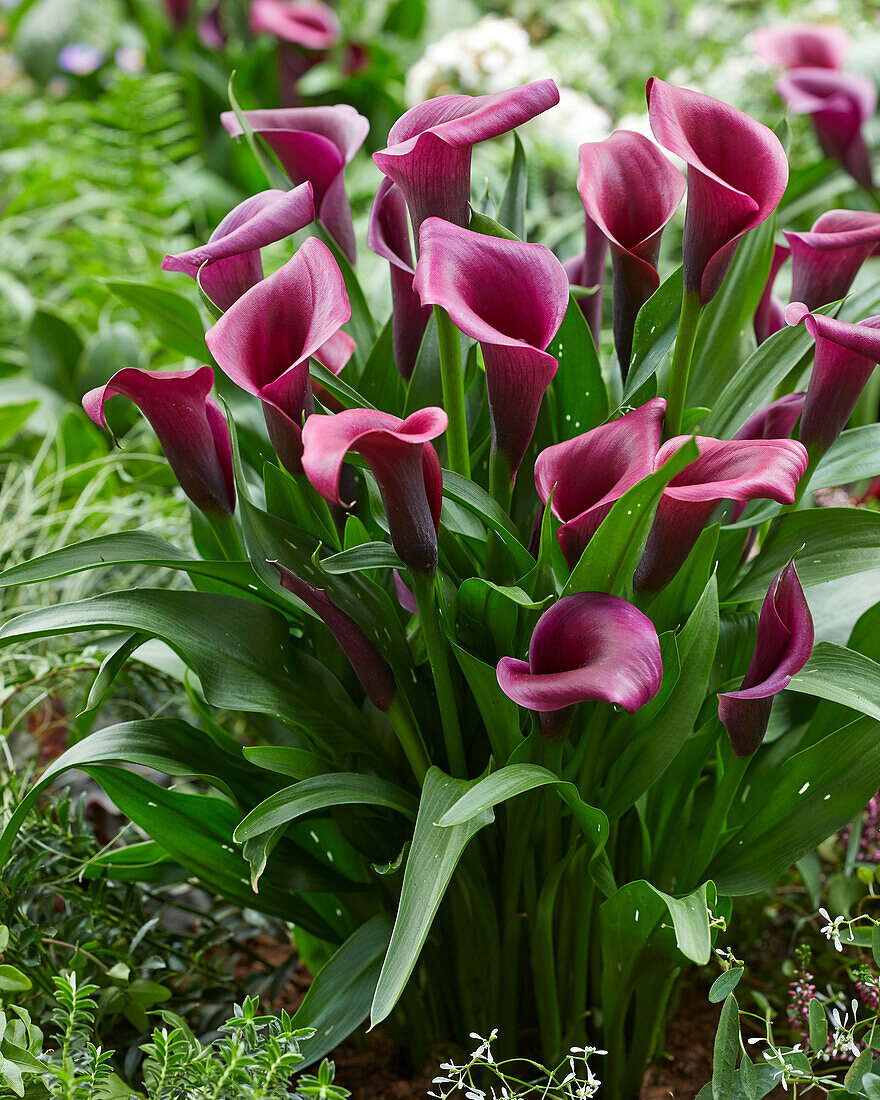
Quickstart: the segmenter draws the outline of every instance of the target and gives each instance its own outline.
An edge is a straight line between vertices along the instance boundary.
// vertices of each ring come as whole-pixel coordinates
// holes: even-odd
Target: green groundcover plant
[[[132,398],[153,426],[192,509],[198,557],[151,533],[102,536],[9,568],[0,578],[9,587],[128,561],[187,573],[191,588],[129,588],[22,614],[2,627],[4,646],[75,632],[114,632],[92,694],[100,699],[138,646],[157,638],[179,654],[208,705],[201,725],[160,717],[116,724],[86,735],[49,767],[5,824],[0,859],[39,792],[66,768],[85,768],[149,839],[127,850],[130,867],[177,864],[219,896],[288,920],[318,974],[293,1024],[316,1032],[302,1047],[312,1063],[365,1021],[388,1023],[420,1060],[431,1043],[498,1026],[501,1046],[557,1066],[572,1048],[599,1047],[604,1096],[631,1098],[662,1035],[683,964],[706,962],[735,897],[759,891],[859,812],[880,784],[878,611],[861,574],[880,565],[880,514],[870,509],[814,508],[812,491],[880,474],[880,425],[845,428],[880,353],[879,287],[846,297],[857,271],[877,245],[877,214],[840,211],[791,248],[797,299],[784,310],[769,294],[776,211],[789,181],[785,152],[775,133],[722,102],[654,79],[647,85],[656,139],[688,165],[682,266],[662,282],[656,266],[661,233],[685,194],[685,179],[652,141],[627,131],[582,147],[578,185],[587,218],[587,250],[567,271],[544,245],[525,242],[525,160],[518,141],[503,197],[469,206],[471,148],[553,108],[558,94],[550,79],[484,97],[444,96],[407,111],[374,158],[382,174],[366,243],[389,263],[394,315],[378,328],[358,284],[344,169],[366,135],[366,122],[349,106],[227,113],[225,129],[250,143],[273,186],[232,210],[204,246],[166,258],[163,267],[191,275],[214,322],[205,337],[189,301],[166,284],[130,288],[128,299],[171,345],[220,367],[227,412],[211,396],[212,366],[156,372],[125,368],[83,400],[97,424],[114,394]],[[601,364],[594,337],[605,249],[612,259],[614,363]],[[209,708],[272,718],[272,733],[242,748]],[[843,592],[862,612],[848,647],[815,638],[838,613]],[[203,779],[201,793],[171,790],[120,764]],[[259,249],[297,235],[294,256],[265,278]]]

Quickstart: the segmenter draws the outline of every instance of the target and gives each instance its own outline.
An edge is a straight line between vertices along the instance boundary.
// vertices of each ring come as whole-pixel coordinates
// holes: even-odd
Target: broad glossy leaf
[[[714,904],[715,894],[714,884],[705,881],[700,887],[687,896],[680,898],[668,895],[652,887],[663,900],[672,918],[679,950],[688,958],[700,965],[706,965],[711,957],[711,932],[709,922],[708,904],[710,899]]]
[[[608,415],[608,398],[595,345],[584,315],[574,298],[570,298],[568,307],[560,328],[546,350],[557,359],[559,365],[548,394],[556,428],[553,439],[560,441],[579,435],[601,424]]]
[[[731,967],[720,975],[712,984],[709,991],[708,998],[711,1003],[720,1003],[736,988],[744,972],[743,967]]]
[[[415,966],[433,921],[460,857],[474,835],[495,819],[492,810],[487,810],[463,824],[441,829],[436,823],[476,781],[459,780],[445,774],[438,767],[431,767],[425,779],[411,847],[408,855],[396,920],[371,1007],[372,1025],[379,1023],[391,1013],[404,989]]]
[[[519,535],[513,522],[495,500],[477,484],[450,471],[443,469],[443,495],[464,506],[499,535],[516,569],[521,572],[534,568],[535,561],[520,540]]]
[[[347,409],[358,408],[373,408],[374,406],[354,388],[323,365],[312,359],[309,365],[309,370],[311,378],[326,390]]]
[[[393,355],[392,332],[392,320],[388,319],[370,351],[357,385],[360,394],[378,408],[399,416],[403,416],[404,392],[404,383],[396,368]]]
[[[333,770],[333,765],[316,754],[303,749],[286,746],[248,746],[242,750],[245,758],[256,766],[278,774],[301,780],[328,773]]]
[[[790,690],[839,703],[843,705],[880,721],[880,665],[868,657],[841,646],[826,642],[820,642],[815,646],[806,666],[793,676],[789,686]]]
[[[714,1043],[713,1055],[712,1100],[729,1100],[732,1089],[737,1058],[740,1048],[739,1007],[733,992],[724,1001]]]
[[[133,280],[108,279],[103,281],[105,286],[125,304],[131,306],[152,329],[160,342],[168,348],[181,354],[205,362],[211,357],[204,340],[205,328],[199,311],[190,300],[165,286],[145,283]]]
[[[327,245],[342,273],[351,307],[351,319],[346,326],[356,343],[354,363],[362,368],[376,340],[376,331],[370,311],[356,274],[346,255],[342,252],[337,243],[319,220],[312,224],[310,231]]]
[[[527,190],[527,169],[525,153],[518,135],[514,130],[514,149],[511,166],[504,193],[498,211],[498,220],[507,227],[521,240],[525,240],[525,217]]]
[[[320,560],[320,569],[329,574],[340,574],[363,571],[368,569],[387,568],[406,570],[406,565],[389,544],[382,542],[367,542]]]
[[[842,433],[819,463],[810,482],[810,490],[840,486],[880,474],[880,424],[871,424],[850,429]]]
[[[628,402],[636,393],[657,371],[673,344],[677,331],[683,292],[682,268],[678,269],[664,281],[653,295],[641,308],[636,318],[631,363],[624,388],[623,401]]]
[[[487,664],[454,643],[450,643],[452,651],[470,688],[484,724],[493,753],[499,762],[504,763],[522,740],[520,729],[520,710],[515,703],[504,694],[499,687],[495,668]]]

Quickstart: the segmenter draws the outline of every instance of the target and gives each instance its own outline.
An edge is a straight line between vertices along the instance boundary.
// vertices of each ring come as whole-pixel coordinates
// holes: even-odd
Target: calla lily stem
[[[242,561],[247,561],[247,555],[243,545],[233,515],[218,512],[213,514],[206,514],[217,542],[224,558],[229,562]]]
[[[419,784],[423,784],[425,776],[430,765],[425,748],[409,707],[398,695],[385,712]]]
[[[670,375],[665,422],[665,437],[670,438],[680,435],[693,353],[702,311],[699,293],[694,291],[686,291],[683,297],[682,306]]]
[[[447,440],[449,468],[464,477],[470,478],[470,463],[460,337],[458,330],[445,310],[439,306],[434,306],[434,313],[438,335],[443,401],[449,420],[446,436]]]
[[[466,764],[455,696],[447,656],[447,647],[440,622],[434,594],[434,574],[411,570],[409,574],[429,661],[434,679],[449,767],[452,775],[461,778],[466,777]]]

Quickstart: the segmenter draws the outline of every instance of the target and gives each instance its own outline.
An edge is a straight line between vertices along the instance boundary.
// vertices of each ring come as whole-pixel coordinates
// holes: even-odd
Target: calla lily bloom
[[[815,357],[798,435],[813,457],[823,455],[844,429],[875,366],[880,360],[880,315],[854,323],[845,322],[820,314],[811,314],[803,303],[793,302],[785,309],[786,324],[794,326],[803,322],[815,342]]]
[[[659,143],[684,160],[688,166],[688,194],[683,243],[684,291],[699,294],[702,306],[715,296],[731,263],[739,241],[745,233],[763,222],[776,208],[787,185],[788,167],[784,149],[774,133],[742,112],[712,97],[651,78],[646,86],[651,127]]]
[[[371,211],[367,240],[368,246],[372,251],[389,262],[393,311],[392,334],[395,364],[402,377],[407,380],[411,377],[418,355],[424,333],[431,315],[431,307],[422,305],[413,285],[414,268],[405,200],[401,190],[387,177],[379,187]]]
[[[535,464],[535,482],[539,496],[545,504],[552,497],[551,511],[561,522],[556,537],[570,568],[574,568],[591,538],[614,504],[625,492],[654,471],[654,460],[661,443],[665,400],[656,398],[620,418],[574,438],[549,447],[540,453]]]
[[[814,68],[794,71],[779,78],[775,87],[792,113],[810,115],[823,153],[838,160],[854,179],[864,188],[871,190],[873,185],[869,153],[862,134],[862,125],[874,115],[877,104],[877,90],[873,81],[861,75]]]
[[[167,255],[162,262],[162,270],[183,272],[196,279],[203,264],[200,281],[203,290],[219,309],[225,311],[250,288],[263,279],[263,271],[260,248],[290,236],[307,225],[315,218],[311,183],[305,183],[287,192],[272,189],[262,192],[244,201],[228,213],[211,235],[207,244],[179,254]]]
[[[330,503],[345,507],[339,496],[339,479],[344,458],[350,450],[361,454],[373,472],[384,503],[392,545],[408,568],[418,573],[434,573],[438,559],[437,538],[442,500],[442,475],[437,453],[430,441],[442,434],[447,426],[447,415],[441,408],[429,407],[411,414],[405,421],[376,409],[351,409],[333,415],[309,417],[303,430],[303,468],[314,488]]]
[[[421,224],[421,253],[413,283],[423,303],[442,306],[461,331],[479,341],[483,350],[494,449],[505,455],[514,476],[531,441],[543,395],[557,370],[557,361],[544,350],[562,323],[569,301],[568,279],[560,262],[546,247],[482,235],[433,217]]]
[[[847,294],[858,271],[880,242],[880,213],[843,210],[834,210],[821,214],[809,232],[784,232],[791,247],[793,269],[791,300],[803,303],[811,310],[842,298]]]
[[[634,576],[635,587],[654,592],[669,582],[683,564],[717,505],[724,500],[747,502],[754,499],[770,499],[782,503],[793,503],[800,479],[808,465],[807,452],[801,443],[787,439],[725,440],[697,437],[700,455],[672,479],[662,495],[641,561]],[[680,436],[668,440],[657,453],[654,465],[657,469],[682,446],[688,437]]]
[[[662,231],[681,202],[686,186],[684,178],[652,141],[640,134],[630,131],[617,131],[603,141],[586,143],[580,146],[578,190],[588,216],[606,236],[610,244],[613,276],[613,327],[618,357],[624,376],[628,370],[632,348],[633,332],[638,311],[659,286],[660,280],[656,267]]]
[[[251,31],[256,34],[267,33],[279,39],[279,62],[282,100],[290,105],[297,100],[297,85],[302,76],[317,63],[325,58],[327,52],[340,39],[340,24],[334,12],[319,0],[251,0],[249,19]]]
[[[342,275],[329,249],[315,238],[308,238],[290,261],[246,292],[209,330],[205,339],[216,361],[234,383],[261,399],[270,439],[283,466],[294,475],[302,472],[302,421],[313,409],[308,360],[334,338],[351,313]]]
[[[243,112],[250,127],[270,146],[293,184],[312,183],[317,217],[353,263],[355,256],[355,242],[351,212],[344,184],[344,169],[361,147],[369,129],[369,122],[352,107],[343,103],[331,106],[278,108]],[[223,112],[220,120],[232,138],[239,138],[243,132],[234,112]]]
[[[641,611],[619,597],[602,593],[580,593],[557,600],[538,620],[530,641],[528,662],[505,656],[497,664],[497,679],[502,691],[517,704],[540,713],[542,732],[551,739],[566,733],[574,704],[586,701],[607,701],[633,713],[654,697],[660,689],[663,671],[659,642],[654,625]]]
[[[391,127],[387,147],[372,157],[380,170],[402,189],[416,234],[425,218],[437,216],[460,226],[467,226],[469,213],[471,149],[473,145],[506,133],[558,103],[560,94],[553,80],[544,79],[493,94],[473,97],[464,94],[440,96],[411,108]]]
[[[835,70],[842,68],[850,46],[849,34],[841,27],[831,24],[814,24],[795,23],[759,28],[752,33],[751,42],[756,54],[768,63],[785,69],[820,68]]]
[[[760,439],[769,440],[790,438],[803,409],[806,393],[794,393],[783,396],[766,407],[755,412],[745,423],[733,437],[738,440],[755,440]],[[739,501],[734,503],[731,513],[731,522],[736,522],[741,516],[746,506],[745,502]]]
[[[391,668],[376,646],[366,635],[354,620],[328,597],[326,591],[315,586],[298,576],[278,562],[270,562],[278,571],[281,585],[296,596],[325,623],[349,661],[368,698],[382,711],[386,711],[394,701],[397,691]]]
[[[571,286],[587,288],[595,288],[593,293],[579,298],[578,303],[590,329],[595,345],[599,347],[602,324],[602,294],[608,239],[602,231],[588,216],[585,220],[585,248],[583,252],[562,262]]]
[[[811,654],[814,638],[814,628],[809,608],[793,562],[776,576],[763,603],[758,625],[756,647],[740,689],[719,695],[719,717],[729,734],[734,755],[738,757],[748,757],[759,748],[766,732],[774,696],[787,687],[792,677],[804,667]]]
[[[756,309],[754,320],[754,329],[757,343],[760,344],[776,332],[785,327],[784,318],[784,306],[781,300],[773,294],[773,288],[777,274],[791,253],[787,246],[775,245],[770,271],[762,296]]]
[[[164,6],[171,22],[178,28],[183,27],[187,22],[189,18],[192,5],[192,0],[163,0]]]
[[[105,402],[113,396],[124,395],[134,402],[153,428],[181,488],[198,508],[209,514],[231,515],[235,508],[235,491],[231,447],[228,426],[218,405],[209,395],[215,378],[211,367],[203,366],[192,370],[176,371],[148,371],[135,368],[125,368],[119,371],[103,386],[92,390],[83,397],[82,404],[87,414],[98,426],[106,429]]]

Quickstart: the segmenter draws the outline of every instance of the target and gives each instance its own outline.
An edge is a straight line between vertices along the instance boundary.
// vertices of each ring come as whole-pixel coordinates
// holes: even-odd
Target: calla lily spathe
[[[542,732],[553,739],[566,731],[573,705],[586,701],[606,701],[633,713],[654,697],[660,689],[663,673],[659,641],[653,624],[642,612],[621,598],[608,594],[587,592],[564,597],[551,606],[538,620],[530,641],[528,662],[505,656],[497,664],[497,679],[502,691],[517,704],[540,714]]]
[[[405,198],[415,233],[426,218],[437,216],[460,226],[467,226],[469,217],[471,153],[473,145],[506,133],[558,103],[560,94],[553,80],[544,79],[489,95],[444,95],[410,108],[390,129],[387,148],[374,154],[373,159],[381,171],[399,186]]]
[[[563,265],[571,286],[592,289],[593,293],[578,298],[578,304],[588,324],[596,347],[600,346],[602,319],[603,285],[606,255],[608,250],[608,239],[599,227],[587,216],[585,220],[585,244],[584,251],[564,261]]]
[[[758,28],[751,36],[752,45],[757,55],[770,64],[786,69],[817,68],[836,70],[843,67],[850,45],[850,37],[842,27],[832,24],[817,24],[794,23]]]
[[[346,103],[330,106],[298,107],[245,111],[244,116],[252,130],[262,138],[274,152],[291,181],[296,185],[308,182],[312,184],[317,217],[352,262],[355,257],[355,242],[351,211],[344,184],[344,169],[361,147],[369,129],[369,121]],[[221,113],[221,122],[232,138],[240,138],[244,132],[233,111]]]
[[[535,464],[535,481],[538,494],[545,504],[552,498],[552,512],[561,523],[557,533],[558,542],[570,568],[574,568],[591,538],[614,504],[624,493],[653,472],[655,459],[661,443],[665,400],[656,398],[619,418],[574,438],[546,448],[539,454]]]
[[[307,71],[327,56],[328,52],[340,39],[340,22],[331,8],[317,0],[251,0],[249,23],[251,31],[256,34],[267,33],[277,37],[281,100],[288,105],[297,103],[297,84]]]
[[[843,298],[848,292],[861,266],[880,243],[880,213],[844,210],[834,210],[821,214],[809,232],[784,232],[790,246],[793,266],[791,300],[803,303],[811,310]]]
[[[339,331],[341,325],[350,319],[351,311],[342,275],[329,249],[315,238],[308,238],[290,261],[246,292],[209,330],[205,340],[218,364],[234,383],[261,399],[269,435],[282,466],[294,475],[302,472],[302,419],[311,413],[313,405],[308,359],[319,352]]]
[[[286,238],[309,224],[315,218],[311,183],[305,183],[287,192],[273,189],[259,193],[236,206],[221,222],[211,235],[206,244],[179,254],[166,255],[161,265],[163,270],[183,272],[196,280],[202,267],[200,282],[203,290],[220,310],[225,311],[249,289],[264,278],[260,249]]]
[[[763,222],[777,207],[788,181],[788,165],[783,147],[772,131],[735,108],[707,95],[651,78],[646,86],[651,127],[659,143],[684,160],[688,164],[687,203],[683,243],[684,291],[698,294],[703,306],[715,296],[731,263],[738,243],[745,233]]]
[[[783,302],[772,293],[777,274],[791,254],[788,247],[774,244],[774,251],[766,284],[755,313],[754,322],[754,330],[757,343],[760,344],[776,332],[785,327]]]
[[[649,591],[659,590],[673,578],[683,564],[717,505],[724,500],[745,502],[756,499],[768,499],[787,504],[794,501],[798,483],[809,465],[807,452],[801,443],[787,439],[754,439],[720,440],[696,436],[700,455],[672,478],[662,495],[641,561],[635,572],[634,583],[637,588]],[[690,437],[682,436],[670,439],[660,448],[655,459],[655,468],[662,466]]]
[[[874,114],[877,104],[877,88],[872,80],[858,74],[842,73],[820,68],[798,70],[782,75],[775,87],[792,114],[808,114],[811,118],[824,155],[837,159],[855,180],[868,191],[873,189],[870,157],[861,129]]]
[[[812,652],[814,633],[812,617],[794,565],[790,563],[775,578],[762,605],[757,632],[756,647],[740,689],[718,695],[720,719],[729,734],[735,757],[747,757],[760,747],[767,729],[773,698],[788,686],[792,677],[804,667]]]
[[[389,262],[393,314],[392,319],[392,338],[395,363],[403,379],[409,380],[415,366],[424,333],[431,315],[431,307],[423,306],[413,286],[414,268],[405,200],[401,190],[387,177],[379,187],[371,210],[367,240],[369,249]]]
[[[385,508],[392,545],[408,568],[418,573],[434,574],[438,560],[437,536],[442,502],[442,475],[437,453],[430,441],[442,434],[447,426],[447,414],[440,408],[430,407],[415,412],[404,420],[376,409],[351,409],[333,415],[308,417],[303,430],[303,468],[314,488],[329,502],[345,508],[339,497],[339,479],[344,458],[351,450],[361,454],[374,474]]]
[[[800,424],[799,437],[814,458],[824,454],[844,429],[875,366],[880,360],[880,315],[854,323],[845,322],[820,314],[812,314],[803,303],[792,302],[785,311],[786,323],[793,326],[803,323],[815,342],[815,358]]]
[[[178,371],[148,371],[135,368],[125,368],[119,371],[103,386],[92,390],[83,397],[82,404],[87,414],[99,426],[106,429],[105,402],[114,396],[124,395],[134,402],[152,426],[182,489],[197,507],[207,514],[232,515],[236,506],[231,446],[228,427],[220,408],[209,394],[214,382],[214,372],[208,365],[190,370]]]
[[[660,278],[656,268],[662,231],[680,204],[686,186],[684,178],[652,141],[638,133],[621,130],[602,141],[581,144],[579,157],[578,190],[587,215],[606,236],[610,244],[613,276],[613,328],[617,353],[623,375],[628,371],[632,348],[633,332],[638,311],[659,286]]]
[[[560,327],[569,302],[568,278],[561,264],[547,247],[483,235],[432,217],[421,226],[421,253],[413,283],[423,303],[442,306],[461,331],[480,342],[484,357],[492,433],[493,449],[505,455],[514,476],[533,436],[542,397],[557,370],[557,361],[544,350]]]

